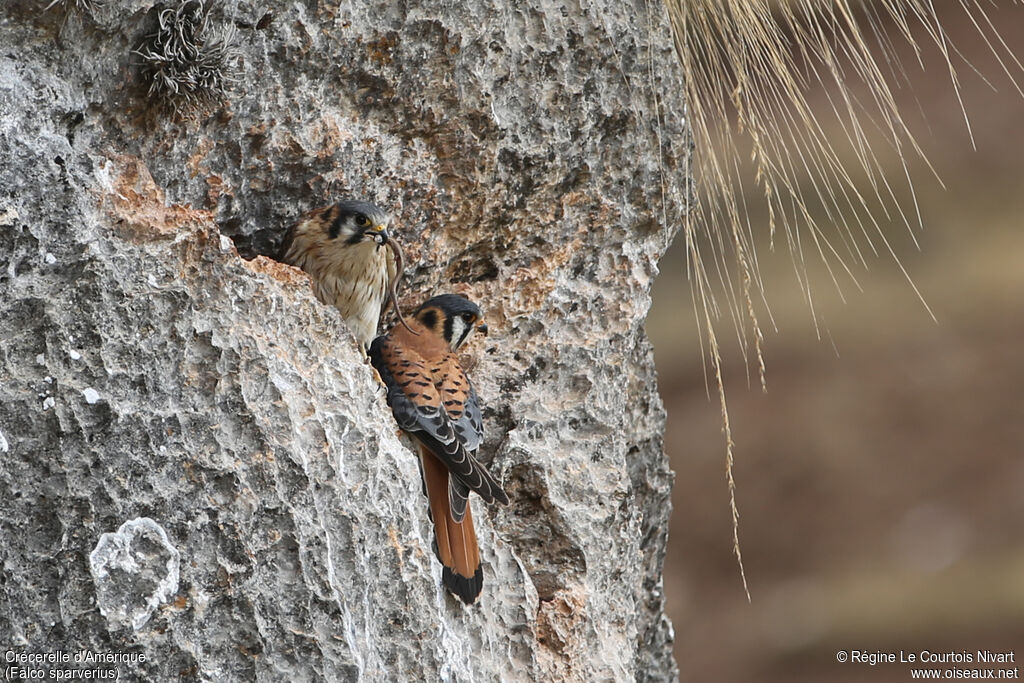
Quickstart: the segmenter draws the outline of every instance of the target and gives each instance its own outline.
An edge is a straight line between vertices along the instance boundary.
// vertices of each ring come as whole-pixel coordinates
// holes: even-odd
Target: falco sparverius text
[[[394,295],[395,282],[401,271],[401,251],[388,235],[390,219],[385,211],[373,203],[349,200],[307,212],[288,230],[280,252],[282,261],[301,268],[311,275],[315,294],[320,301],[336,307],[365,351],[375,336],[383,304],[389,295],[401,322],[405,324]]]
[[[476,328],[486,334],[487,328],[476,305],[460,295],[445,294],[428,299],[416,312],[411,325],[418,335],[397,326],[388,333],[375,339],[370,348],[370,359],[387,387],[387,401],[399,426],[419,445],[423,481],[435,530],[435,551],[443,566],[443,584],[467,604],[474,602],[483,588],[480,557],[468,499],[470,491],[476,491],[486,503],[509,503],[506,493],[475,456],[482,440],[482,417],[477,394],[458,361],[455,351]]]

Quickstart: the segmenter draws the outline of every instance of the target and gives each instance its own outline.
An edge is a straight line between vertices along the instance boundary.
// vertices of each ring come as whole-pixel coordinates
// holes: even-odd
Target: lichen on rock
[[[143,517],[127,521],[114,533],[104,533],[89,556],[89,566],[96,588],[98,608],[112,628],[127,627],[137,631],[147,622],[159,605],[167,602],[178,590],[180,554],[170,542],[164,529],[152,519]]]

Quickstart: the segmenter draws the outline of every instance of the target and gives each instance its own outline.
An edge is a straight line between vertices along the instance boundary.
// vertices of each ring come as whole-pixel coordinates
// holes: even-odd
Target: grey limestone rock
[[[116,664],[121,680],[665,680],[676,676],[661,584],[672,478],[662,447],[663,415],[644,323],[658,260],[672,239],[689,190],[680,77],[661,3],[504,1],[205,3],[212,31],[230,38],[234,72],[226,93],[179,119],[149,91],[136,51],[170,2],[119,0],[97,3],[9,0],[0,7],[0,546],[0,646],[28,653],[63,650],[145,654]],[[317,303],[303,274],[266,258],[284,228],[302,212],[345,196],[371,199],[391,209],[410,265],[401,295],[407,311],[432,293],[456,290],[481,304],[493,334],[470,345],[464,359],[486,409],[483,455],[512,498],[508,507],[474,506],[484,563],[484,589],[478,604],[467,608],[443,592],[415,458],[397,430],[374,378],[337,314]],[[154,568],[180,552],[177,585],[157,572],[135,587],[119,573],[98,573],[106,533],[140,517],[160,526],[142,528]]]

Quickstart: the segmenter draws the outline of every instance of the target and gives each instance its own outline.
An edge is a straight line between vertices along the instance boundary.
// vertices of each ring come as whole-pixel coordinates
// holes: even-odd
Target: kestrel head
[[[320,301],[336,307],[363,346],[368,345],[376,333],[382,306],[389,297],[397,312],[398,307],[394,292],[402,266],[401,249],[388,233],[390,218],[384,210],[369,201],[343,200],[333,205],[308,211],[286,231],[280,251],[280,260],[303,269],[310,275],[314,292]]]
[[[328,239],[341,241],[351,246],[365,241],[374,241],[378,244],[385,244],[388,240],[387,230],[390,224],[390,218],[386,212],[374,203],[355,200],[345,200],[323,210],[322,223],[327,232]]]
[[[488,330],[479,307],[464,297],[452,294],[443,294],[431,298],[421,305],[414,315],[417,321],[429,330],[444,338],[452,350],[458,349],[468,338],[475,328],[486,336]]]

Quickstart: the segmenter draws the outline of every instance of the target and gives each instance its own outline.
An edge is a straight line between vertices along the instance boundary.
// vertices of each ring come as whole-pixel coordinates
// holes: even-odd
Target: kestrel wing
[[[453,477],[449,477],[449,487],[448,492],[451,515],[456,522],[462,522],[466,511],[470,491],[461,480]]]
[[[417,439],[446,466],[452,476],[458,478],[470,489],[477,492],[487,502],[500,501],[507,502],[507,497],[488,472],[466,450],[443,404],[442,394],[434,383],[434,376],[431,365],[414,350],[396,343],[386,335],[374,340],[370,350],[370,359],[387,387],[387,399],[398,425]]]
[[[286,231],[278,251],[277,260],[288,264],[287,258],[293,242],[295,234],[295,226],[291,225]]]
[[[444,406],[466,450],[472,453],[478,449],[482,440],[482,421],[478,398],[474,388],[459,364],[454,354],[447,354],[436,367],[439,371],[434,379],[435,383],[442,395]]]
[[[331,207],[320,208],[307,212],[298,218],[296,222],[290,225],[286,230],[278,252],[277,260],[294,265],[293,260],[288,258],[296,235],[301,225],[307,221],[312,220],[317,213],[323,214],[324,211],[329,211]]]
[[[448,353],[434,368],[434,382],[442,397],[444,407],[470,459],[480,471],[484,480],[494,499],[506,503],[508,499],[502,488],[484,466],[476,460],[475,455],[483,439],[482,419],[478,396],[454,353]]]

